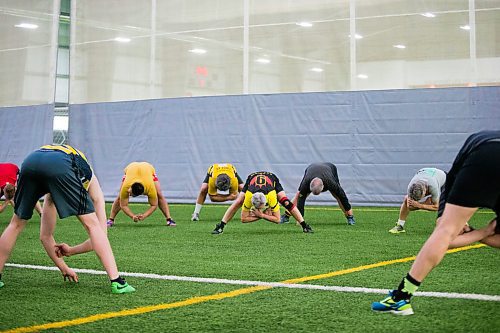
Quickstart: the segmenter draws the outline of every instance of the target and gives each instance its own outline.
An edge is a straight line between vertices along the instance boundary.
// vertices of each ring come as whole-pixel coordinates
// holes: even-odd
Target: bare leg
[[[93,249],[96,253],[104,267],[111,281],[119,276],[117,267],[110,243],[104,230],[100,222],[95,213],[89,213],[91,214],[79,215],[78,218],[85,228],[90,238],[91,244]]]
[[[231,205],[226,211],[222,219],[223,222],[227,224],[234,216],[235,214],[238,210],[243,204],[245,195],[244,193],[240,193],[238,197]]]
[[[0,237],[0,274],[3,270],[4,266],[6,262],[10,256],[11,252],[15,245],[18,236],[22,231],[26,225],[27,221],[19,218],[16,214],[14,214],[9,224]]]
[[[197,198],[196,204],[203,205],[206,199],[206,197],[208,193],[208,185],[207,183],[203,183],[201,186],[199,194]]]
[[[162,193],[160,183],[159,181],[155,181],[155,187],[157,192],[158,200],[158,205],[159,207],[166,219],[170,219],[171,217],[168,203],[167,203],[166,199]]]
[[[450,244],[449,248],[455,248],[464,246],[480,241],[485,244],[494,247],[499,247],[496,246],[495,237],[492,236],[495,234],[495,228],[497,221],[493,219],[489,224],[489,225],[483,228],[471,231],[458,235]],[[439,218],[438,224],[440,220]]]
[[[410,208],[409,208],[407,200],[408,198],[409,197],[405,196],[404,200],[400,208],[399,220],[401,220],[405,221],[408,216],[410,212]]]
[[[435,229],[420,251],[410,271],[410,275],[418,281],[423,281],[433,268],[439,264],[443,258],[451,243],[457,236],[468,221],[477,210],[477,208],[471,208],[463,207],[447,203],[442,217],[440,222]]]
[[[112,206],[111,212],[109,217],[114,220],[121,209],[120,204],[120,197],[118,194],[118,196],[113,203]]]

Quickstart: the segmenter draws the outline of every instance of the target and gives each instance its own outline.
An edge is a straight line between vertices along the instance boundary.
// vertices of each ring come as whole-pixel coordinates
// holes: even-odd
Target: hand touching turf
[[[68,268],[63,269],[61,272],[65,282],[67,278],[69,282],[73,282],[78,283],[78,276],[74,270],[68,267]]]

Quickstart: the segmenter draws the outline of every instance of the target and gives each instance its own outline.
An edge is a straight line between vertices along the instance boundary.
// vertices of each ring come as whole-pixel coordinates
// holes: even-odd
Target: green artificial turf
[[[326,273],[415,255],[433,230],[435,213],[415,211],[408,217],[405,234],[393,235],[387,232],[397,220],[398,208],[354,207],[357,225],[348,226],[341,212],[333,207],[306,207],[306,221],[314,228],[315,234],[305,234],[294,222],[278,225],[263,221],[247,224],[240,223],[237,215],[226,227],[223,235],[210,235],[213,229],[224,213],[226,205],[204,205],[199,223],[189,221],[194,205],[171,205],[171,213],[178,227],[167,227],[159,210],[144,222],[134,223],[122,214],[118,215],[115,226],[109,229],[109,236],[120,271],[199,277],[275,282]],[[243,295],[130,316],[109,319],[48,331],[71,332],[160,332],[164,331],[175,332],[358,332],[362,331],[453,332],[496,332],[500,326],[497,315],[500,310],[500,302],[420,297],[413,298],[414,316],[403,317],[374,313],[370,310],[371,302],[383,299],[384,295],[302,289],[273,288]],[[136,294],[112,295],[106,276],[79,273],[79,284],[64,283],[59,272],[6,267],[2,279],[6,285],[0,289],[0,331],[79,318],[97,314],[185,300],[198,296],[207,296],[242,289],[248,286],[128,277],[127,281],[137,289]],[[500,295],[498,280],[500,252],[496,249],[480,248],[448,255],[423,283],[420,291],[430,291]],[[389,265],[303,283],[310,284],[390,289],[395,287],[410,268],[411,262]],[[39,242],[39,218],[34,217],[19,238],[8,263],[54,266]],[[57,221],[56,241],[75,244],[86,239],[86,232],[75,217]],[[94,253],[65,258],[72,268],[103,269]],[[481,210],[470,222],[475,227],[483,227],[494,214]],[[0,216],[0,229],[6,228],[12,212],[11,207]],[[144,205],[133,205],[132,210],[146,210]]]

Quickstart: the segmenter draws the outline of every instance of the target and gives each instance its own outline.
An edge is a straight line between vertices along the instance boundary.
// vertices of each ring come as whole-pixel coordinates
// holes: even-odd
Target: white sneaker
[[[193,213],[191,219],[191,221],[199,221],[199,214],[197,213]]]

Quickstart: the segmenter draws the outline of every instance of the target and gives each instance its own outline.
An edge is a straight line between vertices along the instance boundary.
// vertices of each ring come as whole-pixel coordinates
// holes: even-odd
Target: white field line
[[[236,280],[213,278],[191,277],[183,276],[165,275],[142,273],[136,273],[120,272],[120,276],[165,280],[221,284],[257,286],[265,286],[282,288],[322,290],[330,291],[343,292],[368,293],[373,294],[387,294],[389,290],[383,289],[356,287],[332,286],[305,284],[297,284],[274,282],[269,282],[245,280]],[[500,302],[500,295],[471,294],[438,292],[416,292],[414,296],[432,297],[454,299],[463,299],[487,301]],[[57,267],[48,266],[30,265],[7,263],[6,267],[53,271],[60,271]],[[72,269],[78,273],[97,275],[106,275],[106,271],[102,271],[87,269]]]

